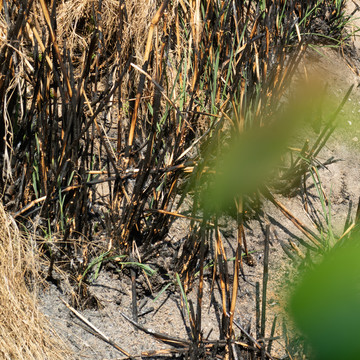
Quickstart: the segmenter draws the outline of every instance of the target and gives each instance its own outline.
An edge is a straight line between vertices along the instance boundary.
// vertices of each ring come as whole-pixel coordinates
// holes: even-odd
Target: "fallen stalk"
[[[267,188],[263,188],[263,195],[269,200],[277,207],[278,207],[283,214],[305,235],[309,240],[313,242],[313,244],[320,248],[322,247],[321,243],[317,240],[311,231],[303,224],[282,204],[277,200],[274,197],[271,193]]]
[[[133,358],[132,356],[118,345],[115,343],[108,337],[103,333],[94,325],[83,316],[65,301],[61,298],[59,296],[59,298],[70,311],[80,320],[85,323],[88,327],[94,331],[97,336],[104,341],[109,344],[129,358]]]
[[[166,334],[155,332],[154,330],[146,328],[130,318],[128,316],[121,312],[121,315],[134,326],[137,328],[159,340],[165,343],[169,343],[173,345],[174,346],[178,346],[187,348],[191,346],[191,342],[186,340],[175,337],[170,336]]]

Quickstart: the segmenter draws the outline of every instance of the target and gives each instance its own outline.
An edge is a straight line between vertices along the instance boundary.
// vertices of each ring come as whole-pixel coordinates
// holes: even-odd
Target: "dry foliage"
[[[101,2],[92,0],[67,0],[60,3],[57,7],[57,13],[58,35],[64,42],[65,38],[72,56],[80,55],[84,55],[89,44],[93,31],[97,27],[101,30],[103,46],[106,50],[115,53],[115,47],[116,35],[119,30],[119,20],[122,2],[111,0],[105,0]],[[124,17],[123,30],[123,34],[121,45],[123,52],[127,52],[133,49],[135,57],[141,64],[146,43],[146,35],[152,18],[156,11],[156,0],[131,0],[126,2],[126,12]],[[125,58],[125,54],[121,57]]]
[[[70,354],[65,351],[65,347],[59,338],[55,335],[47,321],[37,308],[35,294],[29,291],[26,282],[34,281],[36,265],[34,252],[28,239],[21,236],[13,219],[5,213],[4,209],[0,205],[0,358],[5,359],[55,359],[69,358]]]

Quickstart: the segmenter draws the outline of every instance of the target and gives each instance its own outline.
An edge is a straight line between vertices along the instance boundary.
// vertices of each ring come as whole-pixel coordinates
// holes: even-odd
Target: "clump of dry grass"
[[[1,204],[0,206],[0,358],[5,359],[64,359],[69,357],[62,342],[51,330],[50,326],[44,317],[39,311],[36,305],[35,294],[29,291],[26,284],[26,278],[30,279],[30,273],[33,281],[36,277],[36,272],[35,255],[29,244],[28,240],[21,236],[16,224],[12,218],[6,214]]]
[[[142,63],[143,52],[146,45],[146,36],[151,20],[157,10],[156,0],[134,0],[126,1],[126,5],[119,5],[119,1],[113,0],[105,0],[101,2],[101,9],[98,1],[90,0],[72,0],[70,1],[64,1],[59,5],[57,10],[58,36],[67,41],[71,52],[80,50],[80,54],[84,53],[88,46],[95,27],[101,30],[103,45],[108,50],[116,51],[115,44],[116,34],[119,30],[119,20],[120,12],[124,12],[123,33],[120,46],[125,51],[134,51],[134,56]]]

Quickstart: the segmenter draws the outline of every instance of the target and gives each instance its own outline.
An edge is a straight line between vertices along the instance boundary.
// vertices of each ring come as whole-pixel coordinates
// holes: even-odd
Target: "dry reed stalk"
[[[166,9],[169,1],[165,0],[159,8],[151,21],[147,40],[146,45],[143,63],[143,70],[146,72],[150,55],[152,48],[153,39],[153,35],[155,27],[159,22],[161,17]],[[139,88],[136,97],[135,105],[131,122],[130,131],[128,141],[128,145],[131,146],[133,142],[135,129],[136,121],[138,114],[138,109],[143,90],[144,83],[146,75],[142,74],[140,80]]]
[[[35,293],[30,293],[27,284],[37,281],[36,264],[36,257],[28,239],[21,236],[14,220],[6,213],[0,204],[0,358],[5,359],[50,359],[59,360],[73,357],[52,329],[47,321],[37,308]]]

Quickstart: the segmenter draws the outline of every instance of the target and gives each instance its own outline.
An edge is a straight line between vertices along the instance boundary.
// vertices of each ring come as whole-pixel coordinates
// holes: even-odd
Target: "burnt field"
[[[13,269],[11,295],[0,299],[5,310],[0,319],[4,359],[33,359],[72,358],[296,359],[329,358],[322,342],[311,329],[317,328],[305,320],[312,311],[322,315],[316,300],[327,303],[304,279],[304,287],[299,273],[326,268],[333,253],[341,265],[346,257],[347,246],[357,234],[359,185],[357,179],[360,94],[358,88],[359,65],[356,44],[358,5],[344,1],[228,1],[84,0],[50,1],[4,0],[0,6],[0,104],[1,190],[4,212],[1,265],[6,271]],[[315,296],[304,309],[288,297],[299,282],[296,298]],[[14,316],[16,308],[31,315],[26,328],[20,325],[25,315]],[[31,335],[45,323],[48,327],[38,335],[39,346]],[[344,266],[344,277],[349,279],[358,269]],[[353,359],[351,346],[341,353],[344,359]],[[316,320],[331,329],[320,315]],[[9,274],[0,286],[5,289]],[[48,320],[59,336],[53,335]],[[318,283],[327,283],[319,274]],[[287,311],[293,312],[295,324]],[[350,323],[349,331],[357,333]]]

